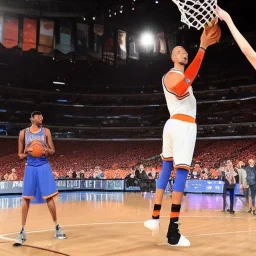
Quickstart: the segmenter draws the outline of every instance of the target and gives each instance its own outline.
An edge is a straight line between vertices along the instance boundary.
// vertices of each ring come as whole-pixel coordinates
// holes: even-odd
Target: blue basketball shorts
[[[55,196],[58,194],[57,188],[52,171],[51,167],[49,163],[47,163],[40,166],[33,166],[27,165],[25,168],[24,178],[23,185],[23,198],[30,199],[37,198],[41,197],[46,200]]]

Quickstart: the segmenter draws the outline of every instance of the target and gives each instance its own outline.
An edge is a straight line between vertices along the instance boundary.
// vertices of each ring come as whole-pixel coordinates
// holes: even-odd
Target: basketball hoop
[[[205,23],[206,24],[210,26],[215,25],[219,19],[215,19],[215,23],[213,25],[212,20],[217,17],[216,12],[217,4],[217,0],[172,0],[177,6],[181,14],[181,22],[187,24],[189,28],[193,27],[199,30],[204,27]]]

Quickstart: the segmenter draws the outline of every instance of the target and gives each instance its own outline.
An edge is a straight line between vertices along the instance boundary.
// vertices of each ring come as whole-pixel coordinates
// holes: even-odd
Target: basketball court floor
[[[188,237],[191,242],[191,247],[185,248],[169,247],[165,237],[169,221],[171,197],[166,195],[163,203],[160,236],[152,237],[149,231],[144,228],[143,222],[150,218],[153,205],[154,194],[148,193],[143,195],[139,193],[99,192],[70,192],[68,193],[61,193],[57,200],[57,205],[59,221],[68,237],[66,240],[57,240],[53,238],[54,232],[54,227],[46,204],[37,204],[31,205],[26,228],[27,234],[27,240],[22,247],[13,247],[12,244],[20,229],[21,211],[21,196],[0,196],[0,256],[43,256],[47,255],[98,256],[154,256],[159,255],[174,256],[217,256],[256,255],[256,218],[252,215],[247,213],[243,197],[236,197],[235,209],[237,214],[233,215],[222,211],[222,195],[215,195],[187,194],[184,200],[180,220],[181,224],[180,229],[184,235]]]

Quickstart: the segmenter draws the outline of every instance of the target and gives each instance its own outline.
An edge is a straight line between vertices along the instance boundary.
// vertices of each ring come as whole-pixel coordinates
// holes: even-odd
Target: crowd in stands
[[[161,160],[160,156],[162,143],[161,141],[55,141],[56,153],[54,156],[49,158],[55,178],[69,178],[120,179],[127,177],[136,177],[152,179],[156,179],[161,171]],[[220,179],[221,171],[224,167],[227,160],[231,160],[235,165],[239,160],[247,163],[249,159],[256,159],[256,139],[240,139],[236,140],[201,140],[197,141],[191,172],[188,177],[190,179]],[[25,162],[18,159],[17,154],[17,139],[0,139],[1,150],[0,153],[0,180],[22,180],[24,172]]]

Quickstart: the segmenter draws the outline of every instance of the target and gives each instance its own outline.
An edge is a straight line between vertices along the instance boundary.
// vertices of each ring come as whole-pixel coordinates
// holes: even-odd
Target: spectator
[[[226,210],[231,214],[234,214],[235,212],[233,208],[234,204],[234,192],[235,186],[238,182],[239,184],[239,178],[238,174],[233,167],[233,165],[231,161],[229,159],[227,162],[225,171],[223,173],[224,188],[223,191],[223,210],[225,213],[227,192],[229,192],[230,204],[230,208]]]
[[[11,181],[16,181],[17,179],[16,171],[14,167],[11,171],[11,173],[8,177],[8,180]]]
[[[246,179],[249,186],[249,190],[251,195],[252,205],[251,209],[252,210],[248,211],[254,215],[256,215],[255,209],[255,205],[256,187],[256,172],[255,161],[252,159],[251,158],[248,162],[249,165],[246,167],[245,168],[246,173],[247,175]]]

